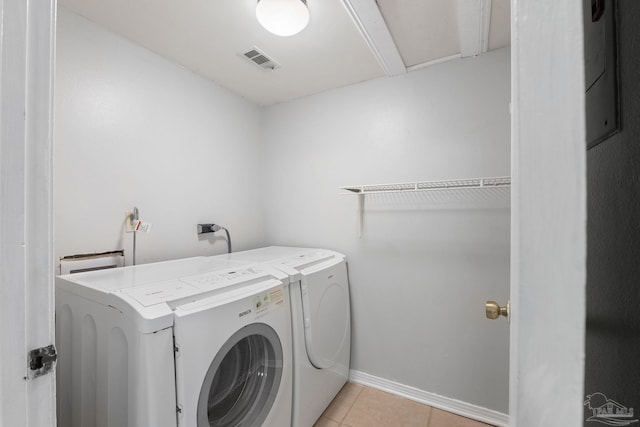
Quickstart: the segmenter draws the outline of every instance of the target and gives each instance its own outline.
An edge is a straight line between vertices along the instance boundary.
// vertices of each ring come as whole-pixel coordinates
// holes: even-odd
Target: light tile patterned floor
[[[489,427],[489,425],[453,414],[384,392],[352,383],[347,383],[313,427]]]

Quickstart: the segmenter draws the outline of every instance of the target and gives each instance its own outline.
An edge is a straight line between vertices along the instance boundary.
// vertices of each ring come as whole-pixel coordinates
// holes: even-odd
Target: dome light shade
[[[290,36],[298,33],[306,27],[309,21],[309,12],[306,4],[306,0],[258,0],[256,11],[256,17],[260,24],[271,33],[281,36]]]

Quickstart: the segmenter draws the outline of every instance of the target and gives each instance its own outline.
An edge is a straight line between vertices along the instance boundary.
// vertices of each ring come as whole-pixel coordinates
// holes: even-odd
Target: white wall
[[[404,76],[361,83],[266,109],[267,241],[272,244],[326,247],[346,253],[350,262],[353,310],[353,340],[352,369],[503,413],[508,412],[508,328],[505,321],[490,322],[484,319],[484,303],[487,298],[506,303],[509,286],[509,201],[502,199],[439,199],[424,195],[367,197],[363,238],[357,238],[357,197],[339,195],[338,186],[345,185],[510,175],[510,59],[508,50],[499,50],[479,57],[452,61],[409,73]]]
[[[138,206],[142,219],[154,224],[151,233],[137,235],[137,262],[141,263],[189,256],[221,253],[227,251],[223,235],[198,239],[195,225],[200,222],[216,222],[230,229],[235,250],[264,245],[263,220],[261,110],[238,96],[153,53],[102,29],[61,7],[58,16],[55,153],[55,248],[58,256],[82,253],[125,249],[130,264],[132,234],[124,234],[125,211]]]

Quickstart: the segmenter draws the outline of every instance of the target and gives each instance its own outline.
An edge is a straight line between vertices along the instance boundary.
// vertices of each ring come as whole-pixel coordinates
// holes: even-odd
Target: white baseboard
[[[350,370],[349,381],[384,391],[396,395],[449,412],[482,422],[501,427],[508,427],[508,415],[503,413],[454,399],[421,390],[416,388],[398,383],[371,375],[363,372]]]

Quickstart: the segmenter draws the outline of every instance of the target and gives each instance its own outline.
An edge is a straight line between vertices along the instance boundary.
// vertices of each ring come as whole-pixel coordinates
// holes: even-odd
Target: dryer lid
[[[306,269],[301,270],[301,288],[304,324],[304,332],[306,349],[309,360],[316,368],[325,369],[334,365],[343,348],[350,345],[350,304],[346,263],[343,259],[335,259],[329,264],[314,265]]]
[[[287,273],[292,279],[293,282],[301,279],[301,274],[305,272],[310,273],[334,264],[345,259],[344,255],[333,251],[316,249],[313,249],[304,251],[293,256],[276,261],[270,265]]]

